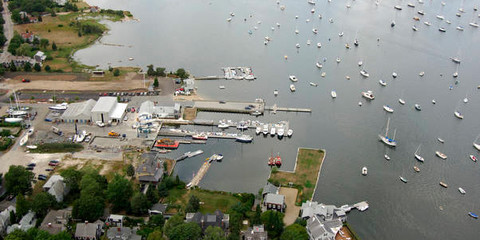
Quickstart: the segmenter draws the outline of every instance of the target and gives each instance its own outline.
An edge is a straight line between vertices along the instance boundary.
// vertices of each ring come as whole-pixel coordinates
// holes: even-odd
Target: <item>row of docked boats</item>
[[[293,133],[293,129],[287,129],[287,124],[284,122],[280,122],[276,124],[266,124],[259,126],[257,126],[256,131],[257,136],[261,133],[266,136],[266,135],[271,134],[269,135],[274,136],[276,135],[280,138],[285,137],[283,136],[292,137]]]

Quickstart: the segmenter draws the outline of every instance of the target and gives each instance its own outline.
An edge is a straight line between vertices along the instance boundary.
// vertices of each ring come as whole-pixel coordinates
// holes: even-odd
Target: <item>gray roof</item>
[[[307,227],[307,231],[310,236],[310,239],[315,239],[313,240],[322,239],[321,237],[323,236],[326,231],[325,227],[320,221],[317,217],[313,217],[309,219],[308,218],[306,229]]]
[[[266,182],[268,183],[264,186],[262,193],[262,195],[269,194],[267,193],[272,193],[276,194],[278,191],[278,187],[277,187],[271,183],[270,182]]]
[[[343,225],[341,220],[339,219],[331,220],[327,221],[323,221],[321,217],[317,215],[316,215],[311,218],[307,220],[307,231],[311,239],[317,240],[318,239],[324,240],[325,239],[335,239],[335,237],[338,232],[342,226]]]
[[[61,180],[57,180],[53,185],[48,191],[48,193],[54,196],[57,202],[62,202],[64,197],[65,196],[67,191],[66,188],[66,184]]]
[[[62,180],[63,182],[64,178],[60,175],[56,174],[54,176],[53,174],[43,186],[44,190],[47,191],[54,185],[54,183],[58,181],[58,180]]]
[[[159,161],[155,158],[148,158],[141,164],[137,167],[136,172],[139,181],[150,182],[157,182],[162,179],[163,171],[163,165],[161,161]]]
[[[153,205],[149,210],[149,212],[159,212],[163,214],[164,214],[166,210],[168,205],[167,204],[157,203]]]
[[[75,236],[77,238],[88,238],[86,237],[92,238],[97,236],[97,229],[103,225],[104,224],[100,221],[96,221],[95,223],[77,223],[76,227]]]
[[[204,231],[208,226],[215,226],[220,227],[224,229],[228,228],[229,224],[229,214],[223,214],[220,210],[216,210],[214,214],[209,214],[203,215],[199,212],[193,213],[187,213],[186,216],[186,222],[194,222],[200,225]]]
[[[129,227],[113,227],[109,229],[108,229],[106,234],[108,239],[113,240],[141,240],[141,236],[137,235],[136,233],[136,229],[133,229]]]
[[[89,119],[91,116],[91,112],[93,108],[96,104],[97,103],[94,99],[90,99],[88,100],[83,102],[75,103],[71,103],[62,115],[61,119]]]
[[[284,195],[268,193],[265,198],[264,201],[266,203],[282,205],[285,203],[285,197]]]
[[[262,240],[266,240],[268,239],[268,235],[267,231],[264,230],[264,226],[262,225],[254,225],[253,227],[249,227],[247,230],[242,232],[242,233],[244,237],[240,239]]]
[[[180,109],[180,104],[176,103],[172,103],[172,105],[170,106],[164,106],[156,105],[151,101],[146,101],[141,104],[141,105],[139,109],[139,115],[155,115],[155,117],[163,118],[170,117],[174,117],[175,112],[178,112]]]
[[[71,208],[66,208],[68,209],[54,210],[50,210],[47,215],[46,215],[39,228],[40,229],[48,232],[51,234],[56,234],[66,229],[65,225],[70,217],[71,215]]]
[[[92,110],[92,112],[109,112],[114,108],[117,103],[117,98],[115,97],[100,97],[98,101],[95,105]]]

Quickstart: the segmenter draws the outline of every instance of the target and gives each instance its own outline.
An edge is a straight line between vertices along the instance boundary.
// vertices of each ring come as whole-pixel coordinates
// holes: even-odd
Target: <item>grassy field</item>
[[[71,152],[75,152],[83,150],[83,146],[81,144],[75,143],[46,143],[42,144],[39,144],[37,149],[30,150],[32,151],[30,152],[41,153],[58,153]]]
[[[232,206],[239,202],[240,202],[236,197],[229,193],[217,191],[212,191],[200,189],[194,189],[190,190],[184,189],[175,189],[170,191],[166,202],[169,202],[169,200],[176,200],[175,204],[180,205],[184,207],[186,206],[191,195],[194,195],[199,198],[201,203],[200,208],[200,212],[205,213],[212,213],[218,209],[225,212]]]
[[[297,155],[297,160],[295,172],[277,171],[272,171],[269,181],[277,185],[289,186],[290,183],[293,183],[293,187],[299,189],[299,193],[297,197],[296,204],[300,204],[305,201],[311,199],[318,179],[318,175],[324,158],[325,153],[324,150],[311,149],[307,149],[299,148]]]

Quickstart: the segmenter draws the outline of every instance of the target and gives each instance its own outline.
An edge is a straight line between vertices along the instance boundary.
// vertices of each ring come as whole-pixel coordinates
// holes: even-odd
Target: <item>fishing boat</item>
[[[448,188],[448,185],[445,183],[441,181],[439,184],[443,187],[446,188]]]
[[[465,194],[466,192],[463,188],[459,187],[458,189],[461,194]]]
[[[445,160],[446,158],[447,160],[447,155],[446,155],[443,153],[439,151],[434,152],[436,153],[436,157],[437,156],[440,158]]]
[[[405,183],[409,182],[408,181],[407,179],[401,176],[399,176],[400,180]]]
[[[474,162],[478,161],[477,160],[477,158],[473,155],[469,155],[470,159]]]
[[[26,144],[28,140],[28,134],[26,134],[20,139],[19,144],[21,146],[22,146]]]
[[[386,81],[382,80],[379,80],[379,84],[383,86],[386,86],[387,85]]]
[[[242,136],[237,136],[236,139],[236,141],[244,143],[251,143],[253,141],[253,137],[252,137],[248,135],[240,135]]]
[[[322,68],[323,66],[321,63],[317,62],[316,63],[316,67],[318,68]]]
[[[336,98],[337,96],[337,94],[335,90],[332,90],[331,92],[331,96],[332,98]]]
[[[273,92],[274,96],[277,96],[279,92],[277,92],[279,91],[275,89]]]
[[[173,140],[167,138],[163,138],[158,140],[157,140],[154,145],[155,147],[169,149],[174,149],[178,148],[179,144],[179,141]]]
[[[293,130],[292,129],[288,129],[287,132],[287,137],[292,137],[293,133]]]
[[[386,154],[385,153],[384,158],[389,161],[391,158]]]
[[[369,100],[374,100],[375,96],[374,98],[373,92],[369,90],[370,91],[362,92],[361,91],[361,95],[365,98]]]
[[[473,218],[476,219],[478,219],[478,215],[472,212],[469,212],[468,215]]]
[[[406,103],[403,99],[399,98],[399,103],[403,105],[405,105],[405,103]]]
[[[298,80],[296,76],[292,75],[290,75],[289,78],[292,82],[297,82]]]
[[[263,127],[263,129],[262,133],[265,135],[266,135],[270,132],[268,130],[269,128],[267,124],[266,123]]]
[[[415,172],[420,172],[420,169],[416,166],[413,167]]]
[[[385,144],[390,147],[396,147],[397,143],[395,140],[396,130],[394,130],[394,134],[393,138],[389,138],[388,136],[389,126],[390,118],[388,118],[387,123],[387,125],[385,135],[381,135],[381,134],[378,135],[380,140],[381,141]]]
[[[366,176],[368,174],[368,170],[367,167],[364,166],[361,171],[362,175]]]
[[[421,111],[421,106],[419,104],[415,104],[414,106],[417,111]]]
[[[295,92],[296,90],[295,85],[291,84],[289,88],[290,88],[291,92]]]
[[[202,133],[192,135],[192,139],[195,140],[206,140],[208,139],[208,135],[202,132]]]
[[[362,76],[368,78],[369,77],[369,73],[365,70],[361,70],[360,73]]]
[[[318,86],[318,84],[311,82],[309,82],[310,85],[316,87]]]
[[[459,111],[455,111],[454,113],[455,117],[457,117],[459,119],[463,119],[464,117]]]
[[[280,156],[278,152],[277,155],[275,158],[275,165],[279,167],[282,165],[282,161]]]
[[[422,144],[420,144],[414,154],[415,157],[418,161],[423,162],[424,162],[424,158],[420,155],[419,155],[418,151],[419,152],[421,145]]]
[[[386,112],[391,113],[395,112],[394,111],[392,108],[387,105],[384,105],[383,108]]]

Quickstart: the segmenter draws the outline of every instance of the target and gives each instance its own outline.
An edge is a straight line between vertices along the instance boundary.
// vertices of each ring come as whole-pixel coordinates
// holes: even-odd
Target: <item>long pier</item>
[[[262,99],[257,101],[251,102],[219,101],[194,101],[194,107],[201,111],[224,112],[236,113],[257,114],[263,114],[264,112],[265,104]]]
[[[305,112],[309,113],[313,111],[312,110],[308,108],[294,108],[282,107],[278,107],[275,103],[273,106],[269,107],[265,107],[265,110],[268,110],[275,114],[277,111],[294,112]]]
[[[197,186],[200,182],[201,180],[207,172],[210,167],[212,163],[213,162],[207,161],[200,167],[200,168],[196,175],[193,178],[190,183],[185,187],[190,188]]]

